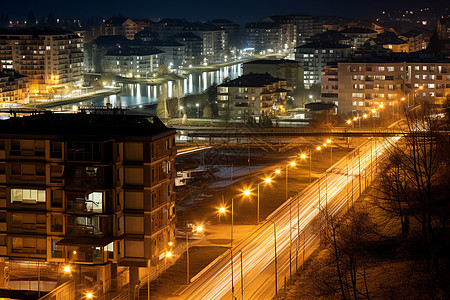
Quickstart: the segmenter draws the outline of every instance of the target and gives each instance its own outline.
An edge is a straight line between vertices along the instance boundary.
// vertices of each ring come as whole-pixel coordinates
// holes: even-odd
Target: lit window
[[[46,201],[46,194],[45,190],[20,189],[11,189],[11,203],[28,203],[32,204],[41,203],[45,203]]]

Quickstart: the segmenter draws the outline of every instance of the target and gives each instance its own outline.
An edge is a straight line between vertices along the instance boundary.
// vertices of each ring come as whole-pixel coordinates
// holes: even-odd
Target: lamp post
[[[179,117],[182,118],[182,111],[184,107],[183,106],[179,106]]]
[[[270,181],[272,181],[270,177],[266,177],[263,182],[258,182],[257,187],[257,224],[259,224],[260,216],[260,184],[262,183],[267,184],[272,182]],[[248,189],[243,192],[245,196],[249,196],[251,193],[252,192]]]
[[[326,139],[328,140],[326,141],[329,146],[330,144],[330,156],[331,166],[333,165],[333,161],[332,150],[332,141],[330,139]]]

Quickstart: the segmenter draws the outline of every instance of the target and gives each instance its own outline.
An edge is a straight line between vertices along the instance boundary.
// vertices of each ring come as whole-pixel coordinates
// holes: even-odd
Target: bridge
[[[397,128],[352,128],[344,127],[322,128],[296,128],[288,127],[266,128],[240,127],[232,126],[224,127],[184,126],[176,126],[177,132],[177,144],[187,144],[204,145],[218,147],[224,146],[227,147],[257,147],[266,151],[270,149],[274,151],[283,152],[298,146],[309,146],[319,144],[325,139],[332,138],[343,140],[343,144],[349,143],[349,139],[353,137],[389,137],[402,135],[406,134]],[[335,142],[333,146],[339,146]]]

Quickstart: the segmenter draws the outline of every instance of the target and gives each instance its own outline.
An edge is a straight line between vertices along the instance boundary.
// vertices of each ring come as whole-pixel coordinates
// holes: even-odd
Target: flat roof
[[[126,115],[124,111],[117,115],[117,110],[112,109],[103,114],[97,113],[57,113],[47,112],[21,117],[11,117],[10,119],[0,120],[0,138],[24,138],[47,139],[51,138],[61,140],[88,140],[103,141],[115,139],[124,140],[147,140],[162,135],[166,135],[175,134],[175,129],[168,128],[155,116]]]

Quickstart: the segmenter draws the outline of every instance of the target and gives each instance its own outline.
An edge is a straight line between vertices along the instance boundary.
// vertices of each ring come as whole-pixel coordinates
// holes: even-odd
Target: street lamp
[[[264,179],[263,182],[258,182],[257,189],[257,224],[259,224],[260,216],[260,185],[261,183],[268,184],[272,181],[270,177],[268,177]],[[250,189],[249,191],[248,189],[244,191],[244,195],[246,196],[250,195]]]
[[[93,293],[92,292],[88,292],[85,294],[85,298],[88,299],[93,299]]]
[[[183,106],[179,106],[179,116],[181,119],[182,115],[182,110],[185,108]]]
[[[312,165],[311,158],[312,160],[311,153],[311,148],[309,148],[309,158],[308,156],[309,160],[309,182],[311,185],[311,163]],[[300,156],[301,159],[306,159],[307,157],[307,155],[303,153]]]
[[[200,117],[200,112],[199,107],[199,103],[197,103],[195,104],[197,108],[197,113],[199,119]]]

